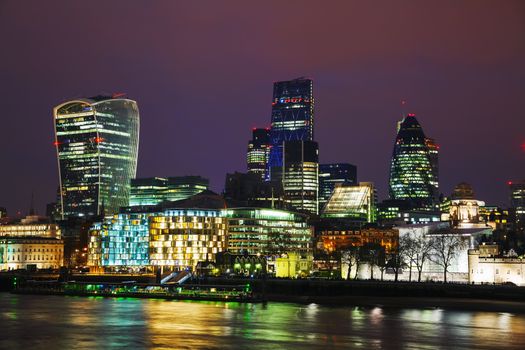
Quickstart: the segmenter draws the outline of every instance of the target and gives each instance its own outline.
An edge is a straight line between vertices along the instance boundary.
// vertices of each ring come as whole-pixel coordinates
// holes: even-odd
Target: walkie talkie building
[[[128,205],[130,186],[130,180],[136,176],[139,135],[139,110],[135,101],[114,96],[98,96],[90,98],[68,101],[55,107],[54,112],[55,145],[57,154],[60,184],[61,210],[62,217],[86,217],[117,212],[119,207]]]

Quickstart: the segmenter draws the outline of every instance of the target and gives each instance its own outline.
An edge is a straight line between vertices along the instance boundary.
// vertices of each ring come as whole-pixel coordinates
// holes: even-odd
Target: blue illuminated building
[[[286,141],[313,141],[314,137],[313,133],[314,113],[313,84],[312,79],[300,78],[289,81],[274,82],[273,90],[272,113],[270,135],[270,151],[266,179],[274,181],[277,175],[272,176],[272,168],[279,169],[283,167],[283,143]],[[274,173],[280,174],[280,170]]]

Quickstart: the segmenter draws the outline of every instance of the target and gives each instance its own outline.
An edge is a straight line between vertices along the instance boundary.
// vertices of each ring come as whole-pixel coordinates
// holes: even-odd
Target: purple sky
[[[349,162],[357,165],[359,180],[375,182],[381,199],[386,196],[389,165],[402,98],[408,101],[406,112],[415,112],[427,135],[436,139],[440,146],[440,188],[446,195],[461,181],[472,183],[478,198],[491,204],[508,205],[507,181],[525,178],[525,97],[525,1],[327,1],[223,2],[155,1],[155,7],[144,1],[86,1],[84,5],[69,1],[23,1],[0,1],[0,114],[2,122],[0,142],[0,204],[11,212],[28,210],[32,188],[40,214],[47,202],[53,201],[58,181],[56,155],[53,145],[52,107],[67,99],[101,93],[123,92],[138,102],[141,115],[139,177],[196,174],[210,178],[213,190],[222,191],[225,172],[245,171],[245,151],[252,127],[270,124],[272,82],[306,75],[314,79],[316,138],[320,145],[320,162]]]

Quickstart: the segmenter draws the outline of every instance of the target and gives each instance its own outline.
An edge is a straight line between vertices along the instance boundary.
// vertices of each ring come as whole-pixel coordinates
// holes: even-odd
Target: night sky
[[[2,122],[0,142],[0,206],[6,206],[11,214],[28,211],[33,189],[38,211],[43,215],[46,202],[54,201],[58,182],[56,154],[53,144],[52,107],[67,99],[104,93],[123,92],[138,102],[141,118],[138,177],[200,175],[210,178],[213,191],[222,191],[226,172],[245,171],[245,153],[252,126],[270,126],[272,82],[304,76],[314,78],[315,112],[315,139],[319,142],[321,162],[348,162],[358,165],[358,180],[375,182],[381,199],[387,195],[388,172],[396,128],[402,112],[400,100],[408,100],[405,112],[415,112],[427,136],[435,138],[440,146],[440,190],[448,196],[457,182],[471,182],[479,199],[491,204],[508,205],[507,181],[525,179],[525,1],[326,1],[224,2],[156,1],[153,7],[146,1],[86,1],[84,5],[69,1],[0,1],[0,114]]]

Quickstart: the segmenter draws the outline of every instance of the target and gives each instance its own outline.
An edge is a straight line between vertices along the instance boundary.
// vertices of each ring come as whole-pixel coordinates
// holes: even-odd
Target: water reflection
[[[2,329],[0,336],[0,348],[28,348],[61,349],[84,348],[95,349],[120,348],[141,349],[145,348],[210,349],[236,348],[265,349],[276,348],[297,349],[358,348],[369,349],[392,348],[416,349],[445,348],[465,349],[522,348],[525,341],[525,316],[506,313],[448,311],[436,309],[399,309],[342,307],[327,307],[315,304],[299,305],[282,303],[252,304],[209,302],[183,302],[155,300],[65,297],[55,296],[19,296],[0,293],[0,322]]]

